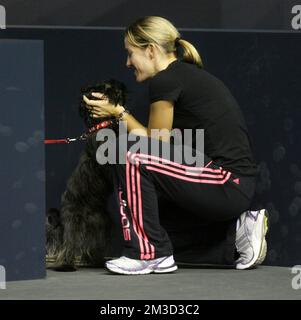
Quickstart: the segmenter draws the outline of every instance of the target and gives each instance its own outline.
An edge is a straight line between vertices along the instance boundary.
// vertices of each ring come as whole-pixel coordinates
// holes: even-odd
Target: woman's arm
[[[169,133],[172,128],[173,120],[173,103],[168,101],[158,101],[150,104],[150,111],[148,124],[147,128],[145,127],[137,120],[130,114],[126,113],[122,116],[122,120],[127,122],[127,131],[137,135],[148,136],[165,141],[169,141]],[[108,100],[90,100],[85,97],[83,98],[87,105],[93,106],[92,113],[96,116],[100,116],[111,115],[117,117],[119,117],[123,112],[125,110],[123,106],[115,106],[109,103]]]
[[[147,128],[145,127],[139,122],[131,115],[126,113],[125,114],[122,119],[127,122],[127,130],[133,134],[147,136],[165,141],[169,141],[170,133],[172,128],[173,120],[173,103],[166,101],[157,101],[159,102],[152,103],[150,107],[150,111],[148,124]]]
[[[165,141],[169,141],[170,136],[170,132],[172,128],[173,123],[174,107],[173,103],[168,101],[158,101],[150,104],[150,112],[148,126],[147,130],[148,136]]]

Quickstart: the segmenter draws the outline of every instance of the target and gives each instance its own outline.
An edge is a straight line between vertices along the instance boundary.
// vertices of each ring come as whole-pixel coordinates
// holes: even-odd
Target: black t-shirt
[[[204,129],[204,152],[208,156],[218,165],[234,173],[245,176],[254,176],[259,172],[252,153],[250,140],[245,122],[242,114],[237,102],[223,82],[204,70],[195,65],[176,60],[170,64],[163,70],[150,79],[149,87],[150,103],[162,100],[174,102],[174,113],[173,128],[184,129]]]

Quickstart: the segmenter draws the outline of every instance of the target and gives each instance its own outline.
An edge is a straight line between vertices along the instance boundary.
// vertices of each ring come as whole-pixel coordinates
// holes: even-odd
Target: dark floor
[[[195,300],[212,299],[216,300],[225,299],[254,299],[258,300],[267,299],[301,299],[301,289],[295,290],[292,286],[292,280],[295,275],[291,273],[291,268],[261,266],[256,269],[242,271],[230,269],[180,268],[175,274],[135,276],[123,276],[110,274],[105,269],[80,269],[76,272],[66,273],[61,273],[49,270],[45,279],[25,281],[8,282],[6,290],[0,290],[0,299],[11,299],[15,300],[22,299],[58,299],[117,300],[121,299],[158,300],[170,299],[179,300],[191,299]]]

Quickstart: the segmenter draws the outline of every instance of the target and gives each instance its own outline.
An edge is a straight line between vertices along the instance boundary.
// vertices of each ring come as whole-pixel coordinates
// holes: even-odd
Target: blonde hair
[[[147,16],[139,19],[130,25],[125,32],[125,36],[130,45],[141,48],[145,48],[151,43],[157,44],[161,48],[167,53],[175,52],[178,57],[179,55],[179,49],[182,49],[182,61],[195,64],[200,67],[203,67],[201,58],[195,47],[189,42],[180,38],[180,33],[170,21],[162,17],[156,16]]]

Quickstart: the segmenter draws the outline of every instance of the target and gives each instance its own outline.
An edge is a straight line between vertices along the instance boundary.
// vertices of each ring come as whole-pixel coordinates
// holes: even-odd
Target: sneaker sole
[[[158,268],[154,270],[153,269],[153,273],[159,274],[170,273],[176,271],[178,269],[177,265],[173,265],[173,266],[166,268]]]
[[[262,233],[263,235],[259,250],[257,255],[254,255],[253,259],[247,264],[239,264],[239,262],[236,266],[236,269],[242,270],[247,269],[252,269],[261,264],[264,260],[266,256],[267,250],[267,243],[265,237],[267,233],[268,229],[268,212],[264,208],[263,213],[259,214],[263,214],[262,221]]]
[[[175,271],[178,269],[177,265],[173,265],[169,267],[163,268],[157,267],[159,268],[154,269],[150,267],[140,270],[125,270],[118,267],[112,264],[106,264],[106,267],[110,272],[119,274],[128,275],[144,275],[154,273],[159,274],[170,273]]]

